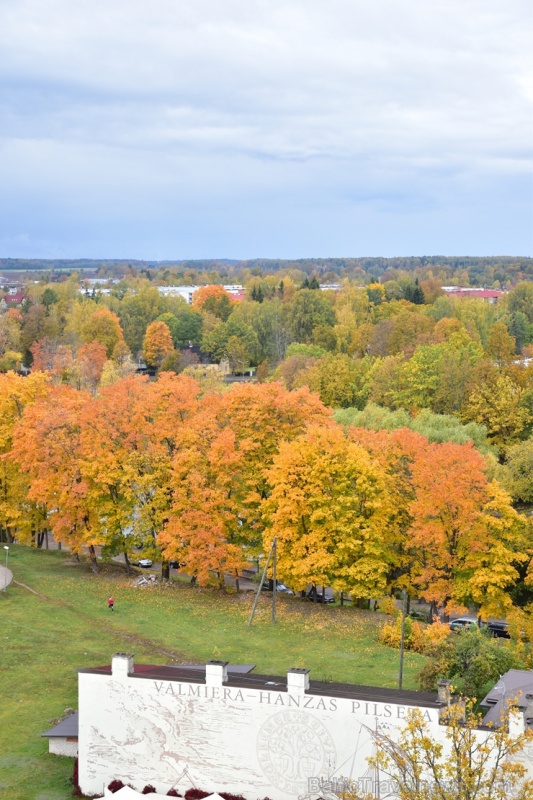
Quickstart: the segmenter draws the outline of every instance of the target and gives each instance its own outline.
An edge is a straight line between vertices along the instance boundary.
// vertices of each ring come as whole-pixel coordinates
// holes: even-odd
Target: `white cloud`
[[[98,189],[129,204],[128,187],[136,186],[156,205],[158,193],[185,192],[208,203],[213,196],[258,198],[289,193],[294,199],[312,191],[342,203],[346,196],[394,198],[399,192],[414,207],[438,200],[444,211],[467,174],[469,186],[492,175],[496,181],[528,175],[531,168],[531,6],[523,0],[303,0],[112,0],[4,0],[0,7],[0,100],[3,122],[0,138],[3,173],[15,192],[49,192],[51,197],[79,189],[90,206]],[[429,186],[436,176],[443,182],[438,191]]]

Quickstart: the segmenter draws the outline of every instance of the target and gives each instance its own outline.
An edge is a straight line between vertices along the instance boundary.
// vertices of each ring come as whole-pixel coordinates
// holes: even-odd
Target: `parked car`
[[[331,604],[335,602],[334,596],[323,595],[321,591],[316,593],[310,591],[306,594],[305,598],[311,602],[315,602],[321,604],[323,603],[327,604]]]
[[[496,622],[488,622],[487,625],[488,630],[490,631],[493,637],[498,638],[510,638],[509,628],[508,623],[501,621]]]
[[[282,583],[278,583],[276,588],[278,593],[279,592],[285,593],[290,595],[294,595],[294,593],[292,590]]]
[[[284,584],[280,582],[277,582],[277,592],[285,593],[290,595],[294,595],[294,592],[290,589]],[[262,591],[273,591],[270,587],[270,581],[266,580],[262,586]]]
[[[464,630],[478,625],[477,618],[470,617],[460,617],[450,621],[449,626],[452,631]]]
[[[151,559],[145,558],[144,558],[137,561],[135,561],[131,562],[133,566],[138,566],[142,568],[147,568],[152,567],[153,563]]]
[[[489,621],[487,622],[482,622],[481,627],[487,629],[494,638],[510,638],[509,627],[505,621]],[[455,631],[462,630],[478,625],[478,620],[471,617],[461,617],[453,620],[449,623],[450,629]]]
[[[175,560],[171,560],[167,563],[169,563],[169,567],[174,569],[178,570],[180,565],[178,561]]]

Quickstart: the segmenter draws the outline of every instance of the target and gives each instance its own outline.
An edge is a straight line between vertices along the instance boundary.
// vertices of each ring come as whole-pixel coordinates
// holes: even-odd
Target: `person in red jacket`
[[[114,600],[112,596],[108,598],[108,606],[111,611],[114,611]]]

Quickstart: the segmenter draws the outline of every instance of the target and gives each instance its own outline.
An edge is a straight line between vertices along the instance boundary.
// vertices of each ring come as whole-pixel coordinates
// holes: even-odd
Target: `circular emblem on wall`
[[[325,778],[332,774],[336,761],[336,753],[333,741],[327,729],[321,721],[307,712],[287,710],[274,714],[263,723],[257,734],[257,753],[260,766],[270,783],[285,793],[294,795],[307,794],[309,778]]]

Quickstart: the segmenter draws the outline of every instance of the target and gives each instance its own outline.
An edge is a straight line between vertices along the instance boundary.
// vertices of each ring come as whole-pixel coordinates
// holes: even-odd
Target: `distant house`
[[[451,286],[444,286],[443,289],[447,296],[462,298],[476,298],[481,299],[491,304],[495,304],[504,294],[504,292],[500,290],[479,288],[471,288]]]
[[[3,298],[3,308],[5,305],[5,309],[14,308],[20,308],[27,299],[27,295],[23,292],[20,291],[14,292],[9,291]]]

